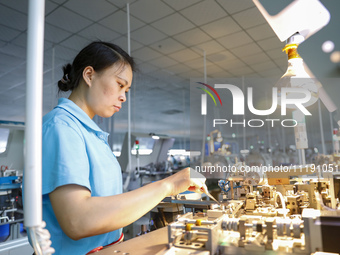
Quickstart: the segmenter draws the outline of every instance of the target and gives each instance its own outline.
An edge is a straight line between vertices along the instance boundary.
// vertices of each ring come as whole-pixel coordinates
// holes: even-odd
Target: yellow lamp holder
[[[282,50],[288,55],[288,66],[287,70],[277,83],[276,86],[278,89],[279,96],[281,96],[281,88],[300,88],[307,89],[311,94],[311,99],[303,106],[307,107],[313,104],[317,101],[318,97],[318,88],[315,78],[310,76],[305,70],[303,60],[298,53],[297,49],[300,43],[304,42],[304,37],[298,33],[296,33],[287,40],[287,44],[285,46]],[[294,99],[298,99],[303,94],[293,92],[287,93],[287,98]],[[287,105],[287,108],[296,109],[294,105]]]
[[[288,60],[290,59],[297,58],[301,58],[297,51],[298,45],[299,44],[288,44],[281,50],[284,51],[285,51],[288,56]]]

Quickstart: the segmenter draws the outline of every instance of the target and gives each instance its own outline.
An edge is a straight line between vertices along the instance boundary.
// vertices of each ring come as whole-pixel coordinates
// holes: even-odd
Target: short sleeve
[[[69,123],[59,122],[49,123],[43,126],[42,145],[42,191],[43,195],[48,194],[58,187],[69,184],[75,184],[86,187],[91,191],[89,179],[89,163],[84,140],[80,133],[68,124]]]

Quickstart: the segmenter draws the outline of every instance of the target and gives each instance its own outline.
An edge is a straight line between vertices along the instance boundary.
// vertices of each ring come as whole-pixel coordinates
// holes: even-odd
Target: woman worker
[[[122,235],[121,228],[135,221],[157,205],[164,197],[178,194],[188,189],[199,192],[202,185],[199,181],[190,178],[190,169],[186,169],[169,177],[126,193],[122,193],[122,177],[120,167],[107,142],[108,134],[102,131],[91,119],[96,115],[107,118],[119,111],[126,100],[126,96],[131,86],[135,65],[133,59],[119,47],[111,43],[99,42],[93,42],[79,52],[72,64],[68,64],[63,68],[64,76],[58,83],[59,89],[63,91],[72,91],[68,99],[64,98],[59,99],[58,105],[43,118],[43,218],[51,235],[52,247],[56,250],[56,254],[68,255],[85,254],[96,247],[108,245],[121,239]]]

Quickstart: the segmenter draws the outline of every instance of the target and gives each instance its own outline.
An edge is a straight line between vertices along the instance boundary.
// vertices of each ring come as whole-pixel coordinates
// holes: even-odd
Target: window
[[[0,128],[0,153],[2,153],[6,151],[10,130],[6,128]]]

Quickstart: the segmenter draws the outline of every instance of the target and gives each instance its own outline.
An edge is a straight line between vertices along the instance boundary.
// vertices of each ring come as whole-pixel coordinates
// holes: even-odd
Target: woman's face
[[[89,113],[87,114],[92,118],[96,115],[103,117],[110,117],[121,109],[122,103],[126,101],[126,94],[129,90],[131,86],[133,74],[130,65],[126,65],[122,68],[116,65],[112,65],[114,66],[109,67],[102,71],[98,72],[94,71],[93,75],[92,75],[87,96],[87,101]]]

